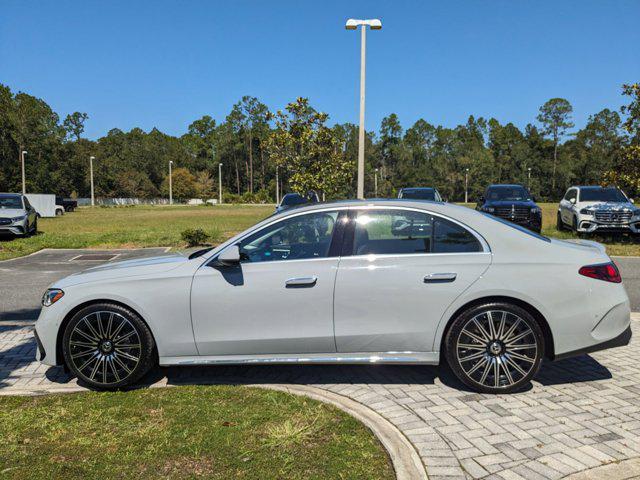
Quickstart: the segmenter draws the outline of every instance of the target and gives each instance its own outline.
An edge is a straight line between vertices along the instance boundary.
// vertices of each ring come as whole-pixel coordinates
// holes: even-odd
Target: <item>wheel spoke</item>
[[[484,351],[486,350],[486,346],[482,345],[468,344],[458,344],[458,348],[461,349],[480,350]]]
[[[107,338],[113,338],[111,335],[112,326],[113,322],[114,314],[111,312],[110,312],[107,326],[106,333]]]
[[[133,371],[116,356],[114,356],[113,359],[114,363],[117,363],[122,369],[126,371],[127,375],[128,375]]]
[[[490,339],[493,339],[492,340],[497,338],[494,321],[493,318],[493,313],[494,312],[491,311],[487,312],[487,316],[489,325],[489,329]]]
[[[528,362],[532,364],[535,362],[535,359],[530,358],[513,352],[507,352],[507,354],[508,356],[519,360]]]
[[[486,363],[487,363],[487,358],[485,357],[475,364],[473,368],[472,368],[466,373],[470,376],[482,366]]]
[[[506,340],[515,330],[518,326],[521,321],[520,318],[517,318],[517,320],[509,329],[503,336],[501,339],[502,341],[506,341]]]
[[[462,332],[463,333],[468,336],[482,344],[485,344],[488,340],[489,339],[484,339],[476,335],[465,329],[463,329]]]
[[[132,361],[138,362],[139,361],[139,357],[135,357],[119,349],[114,350],[116,351],[117,355],[121,356]]]
[[[96,352],[96,350],[95,349],[91,349],[80,353],[78,353],[71,355],[71,358],[74,359],[83,357],[90,354],[95,354]]]
[[[505,344],[510,345],[514,344],[515,343],[529,335],[533,333],[531,329],[527,329],[527,330],[510,339],[505,339]]]
[[[497,358],[495,358],[493,364],[494,362],[494,385],[495,387],[499,387],[500,373],[500,363]]]
[[[123,341],[129,338],[133,335],[136,334],[137,336],[137,332],[135,331],[133,331],[120,337],[115,340],[115,344],[118,345]]]
[[[506,312],[499,312],[501,313],[501,317],[499,325],[496,336],[497,339],[502,339],[502,336],[504,332],[504,330],[506,319]]]
[[[121,381],[120,380],[120,377],[116,367],[115,368],[114,361],[113,357],[109,363],[109,365],[110,365],[117,382]]]
[[[94,336],[97,341],[99,341],[101,337],[101,336],[94,328],[90,323],[87,316],[83,320],[91,332]]]
[[[484,351],[480,352],[478,352],[470,355],[463,358],[459,358],[460,363],[469,361],[480,358],[486,355],[486,352]]]
[[[97,342],[88,343],[86,342],[74,341],[70,341],[70,345],[74,346],[85,347],[95,348],[98,345]]]
[[[507,357],[505,357],[506,362],[510,365],[514,367],[523,377],[526,376],[527,373],[518,365],[514,361]]]
[[[126,320],[123,318],[122,317],[121,322],[111,336],[113,338],[117,338],[118,335],[122,329],[125,325],[126,324]]]
[[[514,382],[513,378],[509,369],[509,365],[504,362],[502,358],[501,358],[500,362],[510,385],[512,385]]]
[[[516,350],[520,350],[533,349],[537,348],[537,344],[524,344],[522,345],[508,345],[506,346],[509,352]]]
[[[478,319],[474,318],[473,321],[483,337],[483,341],[487,341],[491,340],[491,338],[488,333],[484,328],[477,320]]]
[[[87,360],[82,366],[78,368],[79,371],[83,371],[93,360],[96,360],[96,362],[98,358],[97,351],[95,355]]]
[[[487,361],[487,363],[484,370],[480,380],[479,383],[483,384],[484,386],[487,377],[491,369],[492,363],[491,361]]]

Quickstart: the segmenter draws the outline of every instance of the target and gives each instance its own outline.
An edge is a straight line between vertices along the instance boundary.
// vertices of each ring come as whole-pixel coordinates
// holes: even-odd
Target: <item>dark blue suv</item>
[[[480,197],[476,209],[522,226],[536,232],[540,233],[542,225],[542,215],[540,207],[535,203],[535,199],[524,186],[517,184],[494,184],[487,187],[484,195]]]

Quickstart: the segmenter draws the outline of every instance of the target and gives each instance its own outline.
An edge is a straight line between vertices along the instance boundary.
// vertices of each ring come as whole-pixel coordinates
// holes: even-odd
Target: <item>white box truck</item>
[[[27,193],[26,196],[31,204],[39,215],[42,217],[56,217],[56,202],[54,194],[35,194]]]

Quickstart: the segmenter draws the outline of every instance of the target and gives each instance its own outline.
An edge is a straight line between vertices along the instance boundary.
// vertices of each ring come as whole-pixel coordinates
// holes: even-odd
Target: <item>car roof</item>
[[[20,197],[24,196],[22,194],[18,193],[4,192],[0,192],[0,195],[15,196]]]
[[[525,188],[524,185],[520,184],[491,184],[486,188],[499,187],[520,187]]]
[[[436,188],[434,187],[405,187],[400,189],[402,190],[400,191],[410,191],[429,190],[436,190]]]

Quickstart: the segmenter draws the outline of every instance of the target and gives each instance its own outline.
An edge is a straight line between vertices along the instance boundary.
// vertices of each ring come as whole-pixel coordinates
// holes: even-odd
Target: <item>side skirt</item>
[[[315,353],[295,355],[287,354],[235,355],[211,356],[194,356],[160,357],[159,362],[160,366],[177,365],[201,365],[224,364],[377,364],[410,364],[439,365],[440,352],[375,352],[353,353],[334,353]]]

